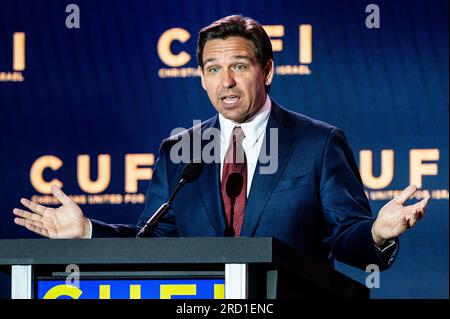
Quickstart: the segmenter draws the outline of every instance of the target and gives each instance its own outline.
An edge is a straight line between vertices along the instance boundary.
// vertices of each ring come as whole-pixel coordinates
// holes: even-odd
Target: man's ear
[[[199,68],[201,79],[201,83],[204,90],[206,91],[206,85],[203,72],[203,70],[199,65],[198,69]]]
[[[267,61],[266,66],[264,71],[265,77],[265,85],[267,86],[271,84],[273,79],[274,73],[274,61],[271,59]]]

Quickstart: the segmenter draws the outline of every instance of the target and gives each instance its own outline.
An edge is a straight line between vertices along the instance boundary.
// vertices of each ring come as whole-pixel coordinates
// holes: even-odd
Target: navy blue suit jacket
[[[317,259],[332,264],[334,258],[363,269],[369,264],[378,264],[382,269],[389,266],[374,245],[371,234],[373,219],[353,154],[342,131],[330,125],[284,109],[273,101],[265,136],[266,141],[270,140],[271,128],[278,128],[278,168],[274,174],[260,174],[259,168],[263,165],[260,161],[256,168],[247,202],[241,235],[245,237],[274,237]],[[205,164],[202,175],[195,181],[184,186],[177,195],[172,208],[160,221],[154,232],[154,236],[179,236],[186,237],[209,236],[223,236],[226,222],[220,191],[220,163]],[[93,237],[109,237],[134,236],[156,210],[167,200],[180,179],[183,163],[175,164],[169,158],[171,148],[176,142],[177,138],[170,138],[162,141],[159,157],[155,165],[153,176],[147,192],[146,205],[137,225],[114,225],[92,220],[93,228]],[[199,126],[201,132],[211,127],[220,127],[217,115]],[[192,135],[195,130],[191,129],[182,133]],[[203,146],[209,142],[204,140]]]

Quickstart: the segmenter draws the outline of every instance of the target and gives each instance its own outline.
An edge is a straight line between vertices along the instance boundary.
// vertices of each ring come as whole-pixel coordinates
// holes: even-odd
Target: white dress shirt
[[[247,159],[247,195],[248,197],[251,187],[252,181],[258,160],[261,147],[263,142],[271,108],[271,101],[268,95],[267,95],[265,103],[259,111],[250,119],[243,123],[237,123],[224,117],[219,113],[219,118],[221,133],[221,168],[220,175],[222,180],[223,164],[226,153],[230,143],[230,140],[233,130],[236,126],[240,126],[244,133],[245,137],[242,143]]]

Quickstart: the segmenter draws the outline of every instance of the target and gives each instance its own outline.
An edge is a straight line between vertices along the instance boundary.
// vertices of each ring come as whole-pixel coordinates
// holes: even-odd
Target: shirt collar
[[[272,104],[270,99],[267,94],[265,104],[261,108],[254,116],[243,123],[237,123],[231,120],[227,119],[221,114],[219,112],[219,120],[221,131],[221,138],[226,145],[229,141],[234,127],[239,126],[241,127],[245,135],[244,143],[248,143],[247,146],[253,147],[257,142],[265,130],[268,120]]]

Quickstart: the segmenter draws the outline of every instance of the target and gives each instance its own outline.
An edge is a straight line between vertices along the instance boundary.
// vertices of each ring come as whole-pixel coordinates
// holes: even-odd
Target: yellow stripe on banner
[[[183,285],[185,284],[181,284],[177,285],[161,285],[160,288],[160,299],[171,299],[172,296],[177,295],[196,295],[196,286],[195,284]]]
[[[299,35],[300,39],[299,43],[300,43],[299,51],[300,53],[299,60],[301,64],[308,64],[312,62],[312,25],[308,24],[303,24],[299,26]]]
[[[141,299],[141,286],[139,285],[130,285],[130,299]]]
[[[99,288],[99,299],[110,299],[110,285],[100,285]]]
[[[23,71],[25,68],[25,33],[21,32],[15,32],[13,35],[13,67],[14,71]]]
[[[224,284],[214,284],[214,299],[224,299]]]

